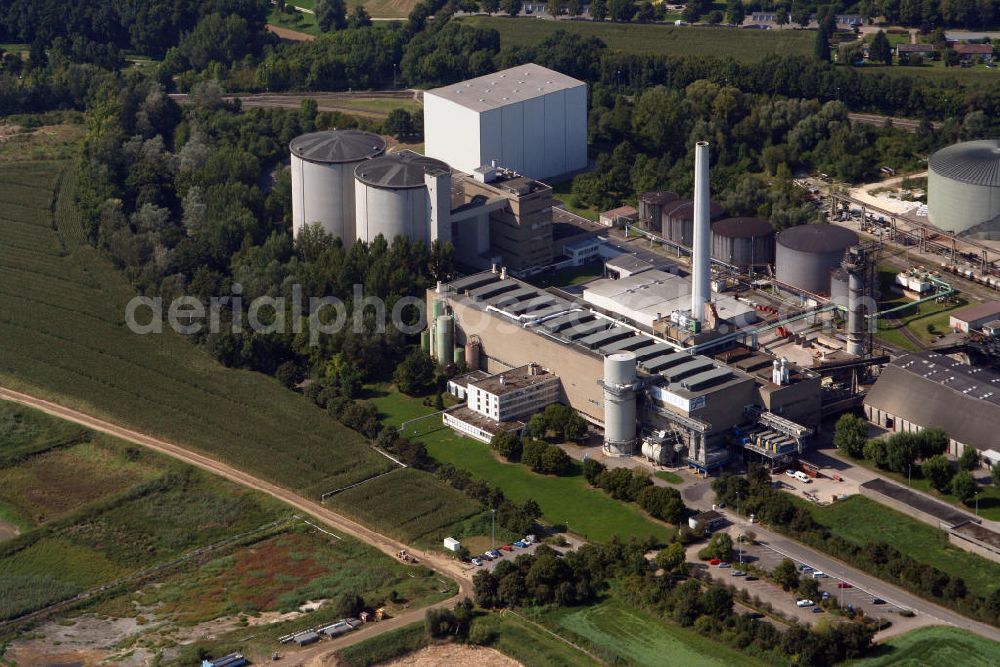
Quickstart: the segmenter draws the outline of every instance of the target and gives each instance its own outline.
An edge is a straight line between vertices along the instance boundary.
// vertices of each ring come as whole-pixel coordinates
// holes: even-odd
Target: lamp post
[[[491,508],[491,548],[495,550],[495,512],[496,512],[495,508]]]

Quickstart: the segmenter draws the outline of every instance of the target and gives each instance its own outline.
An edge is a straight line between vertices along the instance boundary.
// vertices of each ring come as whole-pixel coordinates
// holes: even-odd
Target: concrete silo
[[[354,237],[355,199],[354,172],[358,164],[383,154],[385,150],[384,138],[371,133],[355,130],[332,130],[301,135],[290,141],[293,221],[293,236],[297,236],[304,225],[318,222],[328,233],[350,245]]]
[[[711,225],[712,247],[712,258],[743,268],[766,265],[774,263],[774,231],[770,223],[759,218],[749,217],[722,218]]]
[[[940,229],[953,233],[971,232],[974,237],[992,239],[1000,238],[1000,140],[979,140],[956,144],[937,151],[930,157],[928,177],[928,216],[931,223]]]
[[[403,236],[415,241],[419,240],[429,244],[436,239],[451,241],[451,169],[444,162],[409,151],[400,151],[362,163],[355,169],[355,211],[356,239],[370,243],[381,233],[390,244],[396,236]]]
[[[604,390],[605,423],[604,448],[606,453],[614,455],[631,455],[636,441],[636,397],[635,388],[637,363],[635,354],[631,352],[611,354],[604,359],[604,377],[602,383]]]
[[[662,222],[662,237],[688,247],[693,247],[694,227],[694,202],[689,200],[679,200],[663,207]],[[710,221],[716,221],[724,215],[724,208],[716,202],[709,201],[709,215]]]
[[[789,228],[778,233],[776,241],[776,279],[780,282],[797,289],[814,294],[825,295],[830,291],[831,272],[840,267],[845,251],[850,247],[858,243],[857,233],[845,228],[825,223],[823,224],[807,224]]]

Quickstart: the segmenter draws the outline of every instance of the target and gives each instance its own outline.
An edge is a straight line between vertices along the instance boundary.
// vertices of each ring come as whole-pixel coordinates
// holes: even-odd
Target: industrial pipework
[[[694,217],[692,270],[691,317],[703,325],[705,321],[704,314],[705,303],[711,298],[710,285],[711,272],[710,243],[710,195],[709,172],[709,143],[701,141],[696,143],[695,150]]]

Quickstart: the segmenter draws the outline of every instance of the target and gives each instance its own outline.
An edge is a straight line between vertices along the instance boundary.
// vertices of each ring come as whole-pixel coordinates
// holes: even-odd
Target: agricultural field
[[[891,77],[909,77],[925,79],[932,82],[944,82],[956,84],[962,87],[971,88],[977,87],[988,88],[996,85],[1000,80],[1000,68],[988,68],[984,65],[977,65],[969,68],[955,67],[945,67],[943,61],[933,61],[919,66],[871,66],[867,65],[856,69],[863,74],[881,74]]]
[[[128,643],[153,653],[206,635],[205,624],[218,639],[198,644],[215,649],[255,625],[257,639],[246,647],[261,659],[271,655],[275,637],[344,615],[336,603],[322,604],[358,594],[369,607],[386,606],[390,615],[453,596],[456,587],[425,568],[407,566],[350,537],[321,532],[292,519],[290,510],[276,501],[150,451],[72,425],[28,408],[0,402],[0,506],[13,509],[22,534],[0,542],[0,623],[111,582],[129,581],[142,571],[142,578],[103,593],[60,613],[53,625],[67,628],[81,623],[80,637],[99,649],[127,638],[106,641],[117,621],[103,631],[88,626],[95,618],[128,619]],[[14,642],[24,665],[36,663],[33,642],[45,644],[44,638],[31,634]],[[305,614],[299,609],[305,602],[321,603],[318,610]]]
[[[540,627],[515,615],[501,612],[478,617],[474,622],[474,627],[484,627],[494,632],[496,638],[492,646],[501,652],[525,665],[536,667],[582,667],[601,664],[586,654]]]
[[[520,464],[503,462],[496,458],[486,444],[459,436],[434,419],[417,425],[418,438],[426,444],[429,453],[436,461],[452,464],[491,484],[501,487],[508,498],[520,502],[532,498],[539,504],[545,520],[554,525],[564,525],[570,531],[587,539],[608,540],[612,535],[644,537],[650,535],[666,540],[671,530],[667,525],[650,519],[636,506],[620,502],[589,486],[578,469],[573,476],[556,477],[537,474]],[[387,423],[397,425],[407,419],[432,412],[421,401],[382,387],[372,399]],[[416,437],[410,432],[403,432],[407,436]]]
[[[0,335],[5,352],[0,358],[0,384],[48,398],[105,419],[181,443],[291,489],[313,496],[391,470],[395,465],[369,448],[363,438],[269,377],[252,372],[227,369],[165,326],[163,334],[140,335],[130,332],[124,321],[125,305],[136,294],[110,263],[86,243],[73,203],[75,175],[66,163],[27,162],[0,165],[0,308]]]
[[[965,667],[987,667],[1000,664],[1000,644],[954,627],[935,626],[918,629],[890,639],[881,644],[870,657],[845,664],[855,667],[915,667],[922,665],[953,665]]]
[[[860,544],[883,541],[919,561],[934,566],[951,575],[963,578],[969,590],[979,595],[988,596],[996,589],[1000,578],[1000,565],[950,545],[945,532],[857,494],[827,507],[820,507],[795,498],[795,502],[809,509],[816,521],[844,539]]]
[[[346,667],[367,667],[388,662],[419,650],[428,645],[429,639],[423,622],[417,622],[402,627],[367,639],[340,650],[336,653],[337,664]]]
[[[56,114],[39,124],[35,118],[7,117],[0,125],[0,163],[22,161],[26,159],[41,160],[67,159],[74,156],[76,147],[84,131],[82,115],[68,112],[64,114]]]
[[[582,641],[597,652],[611,664],[627,664],[654,667],[662,665],[697,665],[703,667],[761,666],[761,662],[679,626],[658,620],[615,599],[611,598],[599,604],[575,609],[556,609],[551,616],[551,624],[556,625],[574,641]]]
[[[405,542],[427,547],[438,547],[443,539],[451,534],[450,527],[482,512],[478,502],[434,478],[431,474],[410,468],[398,470],[337,494],[326,503],[339,512],[350,515],[368,526]]]
[[[557,30],[564,30],[581,37],[598,37],[612,49],[631,54],[649,54],[671,56],[692,56],[707,55],[733,58],[742,62],[756,62],[771,54],[811,56],[814,45],[814,32],[790,30],[772,31],[744,30],[732,28],[710,28],[680,27],[646,24],[576,21],[556,21],[521,18],[475,16],[460,19],[479,27],[496,29],[500,33],[502,46],[533,46]]]

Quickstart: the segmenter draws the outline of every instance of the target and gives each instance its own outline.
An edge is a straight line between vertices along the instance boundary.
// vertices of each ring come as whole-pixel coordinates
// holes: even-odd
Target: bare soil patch
[[[491,648],[452,644],[428,646],[411,654],[385,664],[390,667],[438,667],[445,664],[451,667],[481,667],[486,664],[492,667],[520,667],[520,663]]]

